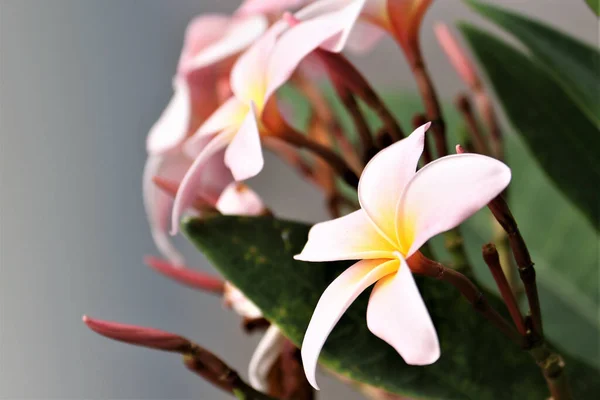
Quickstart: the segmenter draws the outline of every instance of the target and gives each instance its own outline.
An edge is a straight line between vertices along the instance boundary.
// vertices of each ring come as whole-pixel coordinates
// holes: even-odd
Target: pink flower
[[[310,4],[296,13],[295,17],[304,22],[296,27],[295,41],[303,41],[311,44],[315,48],[319,46],[326,50],[333,52],[339,52],[347,46],[351,50],[363,52],[374,46],[381,38],[385,32],[393,36],[409,57],[413,50],[418,44],[418,31],[424,15],[432,0],[319,0]]]
[[[173,245],[168,235],[170,219],[173,203],[173,197],[192,161],[183,152],[174,153],[170,152],[162,155],[150,156],[147,161],[144,172],[143,183],[143,193],[144,203],[153,239],[160,253],[172,264],[182,266],[186,263],[184,258]],[[223,163],[224,151],[213,156],[206,164],[198,180],[193,194],[194,200],[201,200],[202,203],[214,208],[224,214],[231,215],[257,215],[265,213],[265,207],[259,196],[246,185],[235,183],[229,170]],[[157,177],[174,185],[172,193],[168,193],[153,182]],[[186,210],[195,205],[193,200]]]
[[[225,76],[229,73],[233,57],[242,52],[264,34],[269,25],[269,15],[281,13],[289,7],[298,7],[306,1],[302,0],[268,1],[246,0],[233,16],[217,14],[208,14],[197,17],[189,25],[186,31],[184,43],[177,69],[177,73],[173,80],[174,95],[165,110],[148,135],[147,146],[149,154],[159,154],[181,145],[219,105],[219,86]]]
[[[179,220],[182,213],[193,201],[193,194],[197,192],[197,187],[200,182],[199,178],[207,161],[217,153],[224,150],[224,163],[230,169],[235,181],[243,181],[256,175],[262,170],[264,163],[260,134],[272,134],[262,121],[263,115],[267,109],[267,104],[276,90],[287,81],[306,54],[302,53],[302,57],[288,58],[289,49],[281,49],[277,39],[289,27],[285,22],[279,21],[270,28],[258,41],[239,57],[232,69],[230,79],[233,96],[222,104],[184,145],[184,152],[195,156],[195,160],[183,178],[181,186],[176,196],[172,216],[172,233],[176,233]]]
[[[416,173],[417,164],[423,149],[426,131],[430,123],[415,130],[409,137],[394,144],[377,154],[364,169],[358,188],[358,193],[361,209],[343,217],[315,225],[310,231],[307,243],[296,259],[309,261],[360,260],[339,276],[324,292],[317,305],[305,335],[302,347],[303,364],[309,381],[317,389],[315,374],[318,357],[325,340],[346,309],[365,289],[374,284],[367,311],[367,324],[372,333],[388,343],[411,365],[426,365],[435,362],[441,356],[436,332],[406,260],[433,236],[457,226],[499,194],[509,183],[511,176],[509,168],[497,160],[477,154],[462,154],[446,156],[428,164]]]

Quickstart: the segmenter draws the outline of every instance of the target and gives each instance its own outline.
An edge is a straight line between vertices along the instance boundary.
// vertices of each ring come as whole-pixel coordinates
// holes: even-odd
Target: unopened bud
[[[181,336],[167,332],[145,327],[130,325],[107,321],[93,319],[83,315],[83,322],[92,330],[101,335],[111,339],[131,344],[159,350],[184,353],[188,351],[192,346],[191,342],[187,339]]]
[[[224,281],[209,274],[184,267],[174,265],[164,260],[154,257],[149,256],[145,258],[145,263],[153,269],[161,274],[189,287],[221,295],[224,291]]]

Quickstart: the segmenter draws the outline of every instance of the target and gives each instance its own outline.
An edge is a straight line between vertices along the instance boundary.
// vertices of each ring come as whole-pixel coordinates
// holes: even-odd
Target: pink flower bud
[[[192,345],[189,340],[181,336],[151,328],[129,325],[113,322],[93,319],[83,315],[83,322],[92,330],[101,335],[111,339],[131,344],[155,349],[182,353],[188,351]]]
[[[437,23],[434,28],[435,33],[439,43],[442,48],[460,77],[470,88],[475,88],[481,85],[474,66],[449,29],[445,24]]]
[[[187,268],[183,266],[174,265],[164,260],[154,257],[149,256],[145,258],[145,263],[153,269],[161,274],[189,287],[220,295],[223,294],[224,288],[224,281],[209,274]]]

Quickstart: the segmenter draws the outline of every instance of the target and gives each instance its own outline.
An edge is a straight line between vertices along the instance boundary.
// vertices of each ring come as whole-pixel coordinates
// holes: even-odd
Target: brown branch
[[[467,126],[467,129],[473,142],[475,152],[486,155],[489,154],[484,134],[481,130],[473,112],[470,101],[466,95],[461,93],[457,97],[455,103],[457,108],[461,114]]]
[[[378,116],[386,127],[389,133],[396,141],[401,139],[405,136],[401,128],[393,115],[382,100],[373,89],[364,77],[343,55],[336,53],[332,53],[322,50],[317,50],[316,53],[325,65],[328,72],[337,79],[343,82],[371,108]]]
[[[498,196],[487,205],[496,219],[508,235],[510,245],[519,270],[519,274],[524,286],[529,305],[533,327],[534,334],[540,337],[543,337],[541,309],[539,299],[536,281],[536,275],[533,262],[531,259],[527,246],[519,230],[516,222],[510,210],[508,205],[502,196]]]
[[[349,91],[347,87],[337,79],[333,79],[332,82],[340,99],[346,108],[352,119],[356,128],[358,136],[359,137],[362,150],[363,157],[369,153],[374,146],[374,142],[370,128],[363,114],[355,97],[351,91]]]
[[[237,373],[216,355],[204,348],[179,335],[150,328],[94,319],[84,316],[83,321],[90,329],[103,336],[117,341],[158,350],[178,353],[183,355],[184,364],[191,370],[215,386],[242,399],[249,400],[275,400],[275,399],[257,391],[244,382]]]
[[[550,350],[543,344],[528,351],[532,356],[541,370],[546,382],[551,395],[551,400],[571,400],[573,399],[565,371],[565,363],[560,355]]]
[[[321,158],[329,164],[331,168],[337,172],[348,184],[354,187],[358,187],[358,177],[360,172],[353,171],[344,159],[330,148],[319,143],[298,132],[289,126],[285,131],[281,131],[278,136],[279,138],[292,145],[309,150]]]
[[[494,245],[490,243],[483,246],[482,251],[483,258],[488,266],[498,287],[513,321],[519,332],[522,336],[525,336],[527,331],[524,320],[513,292],[501,266],[499,255]]]
[[[448,268],[442,264],[427,258],[421,253],[417,251],[408,261],[412,271],[417,274],[423,275],[447,282],[456,288],[468,302],[472,305],[474,309],[488,320],[499,330],[510,339],[521,347],[525,347],[526,343],[523,337],[519,335],[515,328],[494,309],[489,304],[483,292],[466,276],[455,270]]]
[[[436,146],[437,156],[440,157],[447,155],[446,127],[441,110],[435,89],[426,68],[419,50],[417,55],[411,63],[411,67],[426,110],[426,115],[432,124],[431,128],[433,132]]]

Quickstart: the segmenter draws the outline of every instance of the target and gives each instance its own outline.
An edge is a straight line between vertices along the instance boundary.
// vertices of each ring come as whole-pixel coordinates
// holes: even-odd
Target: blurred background
[[[143,255],[155,253],[142,207],[141,180],[145,156],[145,136],[171,96],[171,82],[187,22],[200,12],[232,12],[240,2],[227,0],[0,0],[0,399],[191,399],[216,400],[229,398],[183,368],[179,357],[111,342],[92,333],[80,322],[83,315],[156,327],[186,335],[216,352],[243,374],[259,336],[249,337],[241,332],[237,315],[223,310],[219,299],[178,286],[150,271],[142,262]],[[316,221],[326,217],[319,194],[271,156],[264,172],[250,183],[277,213],[293,219]],[[495,0],[500,4],[546,21],[590,43],[597,43],[597,21],[582,0]],[[426,58],[442,96],[449,97],[462,87],[436,43],[430,26],[436,21],[474,20],[482,25],[490,26],[467,10],[458,0],[437,0],[426,16],[422,34]],[[395,45],[386,41],[371,56],[355,60],[375,84],[411,89],[415,88],[409,71]],[[353,400],[361,397],[335,380],[322,378],[323,398]],[[179,242],[196,265],[206,271],[213,269],[180,238]]]

